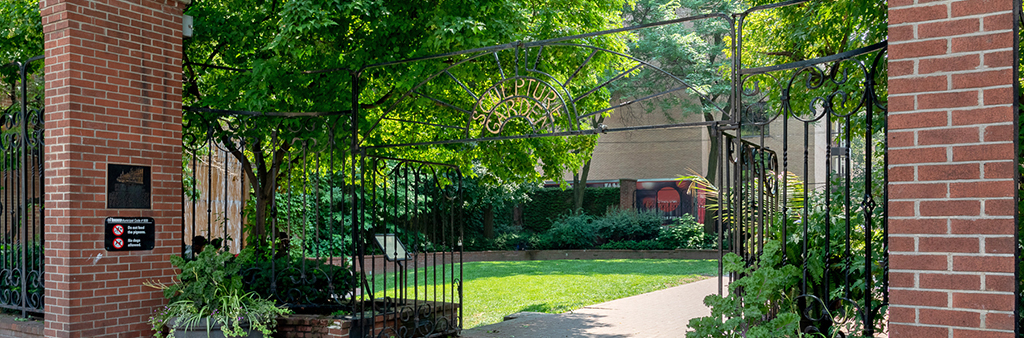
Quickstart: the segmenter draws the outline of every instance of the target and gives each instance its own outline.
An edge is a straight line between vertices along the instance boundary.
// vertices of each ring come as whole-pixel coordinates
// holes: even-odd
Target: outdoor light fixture
[[[188,15],[183,15],[183,37],[192,37],[193,35],[193,17]]]

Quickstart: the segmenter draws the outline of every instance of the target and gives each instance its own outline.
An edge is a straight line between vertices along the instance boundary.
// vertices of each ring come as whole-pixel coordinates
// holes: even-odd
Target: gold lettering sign
[[[533,78],[518,77],[506,80],[491,87],[480,96],[474,112],[474,120],[481,124],[486,131],[493,134],[499,134],[511,124],[521,125],[525,123],[532,133],[541,133],[545,130],[553,131],[556,119],[565,112],[564,102],[554,87],[543,81]]]

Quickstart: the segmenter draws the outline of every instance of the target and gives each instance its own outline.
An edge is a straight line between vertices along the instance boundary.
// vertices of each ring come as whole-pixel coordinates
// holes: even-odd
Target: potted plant
[[[176,338],[209,337],[239,337],[260,338],[273,333],[277,316],[290,313],[290,311],[277,306],[274,301],[259,297],[256,293],[244,291],[240,273],[240,265],[231,253],[210,248],[201,252],[192,260],[188,261],[179,256],[171,256],[171,263],[182,272],[178,276],[178,282],[170,285],[155,283],[147,283],[146,285],[163,290],[164,296],[169,300],[169,304],[150,319],[157,338],[165,337],[165,329],[171,331],[166,336]]]

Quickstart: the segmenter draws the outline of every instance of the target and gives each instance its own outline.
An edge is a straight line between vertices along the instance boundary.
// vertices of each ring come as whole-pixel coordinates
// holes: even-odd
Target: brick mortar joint
[[[1013,234],[934,234],[930,233],[910,234],[890,233],[888,237],[893,238],[927,238],[950,239],[956,238],[957,239],[977,239],[1000,238],[1012,238]]]
[[[992,12],[953,17],[949,17],[941,19],[922,21],[911,21],[889,25],[890,28],[912,27],[916,27],[922,24],[943,23],[947,23],[953,21],[972,19],[981,19],[983,25],[983,19],[996,16],[1009,14],[1012,15],[1014,11],[1010,11],[1004,11]],[[978,31],[981,32],[998,32],[1007,31],[1007,29],[1000,29],[996,30]],[[908,40],[896,40],[897,42],[902,41],[916,41],[919,39],[912,39]],[[948,36],[951,37],[958,37],[956,36]]]
[[[946,41],[951,41],[952,39],[977,37],[982,36],[1008,33],[1012,33],[1013,29],[1000,29],[998,30],[990,30],[982,31],[980,30],[976,32],[966,34],[945,36],[940,36],[925,38],[917,38],[906,40],[902,40],[890,41],[890,46],[917,43],[930,42],[943,40]],[[949,22],[947,19],[932,21],[920,22],[920,24]],[[987,52],[992,50],[983,50],[981,51],[973,51],[976,52]],[[914,26],[919,25],[916,22]]]
[[[897,129],[897,133],[929,132],[936,131],[940,132],[947,131],[954,129],[987,128],[992,127],[1006,127],[1013,126],[1013,123],[999,122],[991,123],[964,124],[949,126],[926,127],[902,129]],[[889,145],[888,150],[899,149],[935,148],[965,145],[990,144],[999,143],[1013,143],[1013,141],[997,140],[987,140],[983,141],[964,143],[944,143],[904,146],[903,147]]]
[[[970,271],[947,271],[925,270],[912,270],[918,272],[907,272],[907,274],[912,274],[917,275],[921,274],[932,275],[951,275],[977,276],[980,275],[976,272]],[[992,273],[991,272],[982,274],[986,277],[1013,277],[1014,273],[1010,272],[998,273]],[[903,270],[906,271],[911,271],[909,270]]]
[[[913,97],[923,95],[933,95],[938,93],[947,94],[964,93],[975,92],[983,89],[1008,88],[1013,88],[1012,82],[1007,84],[987,87],[969,88],[961,88],[951,89],[935,92],[931,91],[925,92],[913,92],[894,94],[890,94],[889,97]],[[999,105],[976,105],[972,106],[943,108],[927,109],[918,108],[912,111],[930,111],[935,110],[939,111],[946,110],[954,110],[951,108],[965,108],[963,109],[974,107],[988,107],[1001,106]]]
[[[983,105],[960,107],[925,109],[917,109],[902,111],[894,111],[888,112],[889,116],[907,115],[924,113],[961,112],[969,112],[981,109],[1006,108],[1012,108],[1013,104],[993,104],[991,105]],[[898,131],[913,130],[919,128],[892,128],[891,126],[890,130]],[[909,97],[913,97],[917,94],[912,93],[901,96]],[[995,122],[997,123],[1010,124],[1007,122]],[[1011,89],[1014,87],[1009,85],[1007,87]],[[994,123],[985,123],[989,125]],[[890,95],[892,98],[894,95]]]
[[[918,305],[898,305],[892,304],[889,308],[903,308],[922,309],[937,310],[960,311],[969,312],[981,314],[1013,314],[1013,311],[1002,311],[982,309],[976,309],[953,307],[941,307]]]
[[[957,52],[953,52],[942,54],[900,58],[890,58],[888,62],[914,61],[931,60],[965,56],[994,53],[997,52],[1012,52],[1012,47],[1004,47],[1006,48],[1001,48],[982,50]]]
[[[987,332],[996,332],[1013,333],[1015,330],[999,330],[988,328],[982,328],[974,326],[956,326],[937,324],[928,324],[912,322],[903,322],[891,321],[890,323],[903,325],[908,326],[926,327],[937,328],[960,330],[980,331]]]
[[[954,198],[944,197],[919,197],[912,199],[891,199],[889,200],[904,201],[936,202],[959,202],[982,201],[993,201],[1010,200],[1014,198],[1012,196],[1008,197],[981,197],[973,196],[971,197]],[[896,195],[894,193],[890,192],[890,196]]]
[[[893,27],[897,28],[911,26],[909,27],[917,26],[920,24],[925,24],[943,22],[956,21],[968,19],[984,19],[986,18],[1000,15],[1013,14],[1013,10],[1006,10],[1002,11],[999,11],[965,15],[953,17],[948,17],[943,19],[939,19],[923,21],[909,21],[901,23],[895,23],[889,24],[889,27]],[[890,4],[889,10],[899,10],[913,7],[894,7]],[[930,4],[942,4],[938,2],[934,2],[929,4],[923,4],[917,8],[933,6]]]
[[[948,93],[952,91],[963,90],[969,91],[974,90],[988,90],[1006,88],[1012,88],[1013,86],[1009,84],[997,84],[999,85],[987,86],[981,87],[983,86],[974,87],[949,89],[931,90],[920,91],[904,93],[902,94],[911,94],[904,96],[916,95],[920,95],[939,94]],[[937,76],[942,76],[955,75],[957,74],[946,74]],[[931,77],[929,76],[923,76],[921,78]],[[1008,72],[1011,69],[1007,69]],[[952,82],[957,82],[955,81],[949,81]]]
[[[960,165],[977,165],[990,164],[1007,163],[1009,162],[1016,163],[1015,159],[1009,157],[1005,159],[962,161],[933,162],[921,163],[895,164],[889,164],[890,169],[898,167],[908,167],[912,168],[941,166]],[[948,180],[928,180],[926,181],[916,180],[914,181],[929,182],[950,182]],[[979,178],[978,181],[996,180],[997,179],[1001,180],[1005,178],[1002,178],[995,177],[990,179]],[[991,144],[997,144],[996,142]],[[905,180],[900,182],[906,182]]]
[[[923,273],[930,274],[953,274],[958,272],[961,274],[971,275],[984,274],[987,276],[994,276],[1013,277],[1013,272],[1001,272],[1003,273],[991,272],[965,271],[957,270],[923,270],[901,269],[894,269],[890,268],[890,273],[896,272],[903,273],[915,273],[919,274]],[[891,289],[901,289],[918,291],[927,290],[932,290],[930,289],[908,288],[897,288],[891,287]],[[938,292],[949,292],[947,291],[935,291]],[[1009,292],[1011,295],[1015,293]],[[917,256],[915,255],[907,255],[910,256]]]
[[[974,69],[947,71],[939,71],[928,73],[916,73],[898,76],[889,76],[887,80],[904,79],[920,79],[924,78],[945,76],[952,75],[970,75],[982,73],[1001,71],[1012,71],[1014,67],[998,67],[980,66]],[[906,93],[891,93],[890,96],[908,96],[918,92],[908,92]],[[1013,86],[1011,85],[999,85],[1002,86]]]
[[[992,182],[996,183],[1001,182],[1005,183],[1010,182],[1010,183],[1015,182],[1013,178],[993,178],[991,179],[959,179],[954,182],[950,182],[934,181],[938,183],[927,183],[930,184],[940,184],[947,185],[951,184],[972,183],[981,183]],[[900,182],[888,182],[889,186],[910,185],[918,185],[922,183],[912,182],[898,181]],[[916,146],[911,148],[917,148]]]

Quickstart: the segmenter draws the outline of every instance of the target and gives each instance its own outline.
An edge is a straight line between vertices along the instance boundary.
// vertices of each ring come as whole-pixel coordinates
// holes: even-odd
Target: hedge
[[[558,188],[546,188],[534,192],[531,196],[531,201],[523,205],[523,227],[535,232],[543,232],[551,228],[553,221],[570,212],[572,208],[572,189],[562,190]],[[585,194],[582,208],[584,213],[594,216],[603,216],[610,207],[618,207],[620,196],[620,188],[587,188]]]

